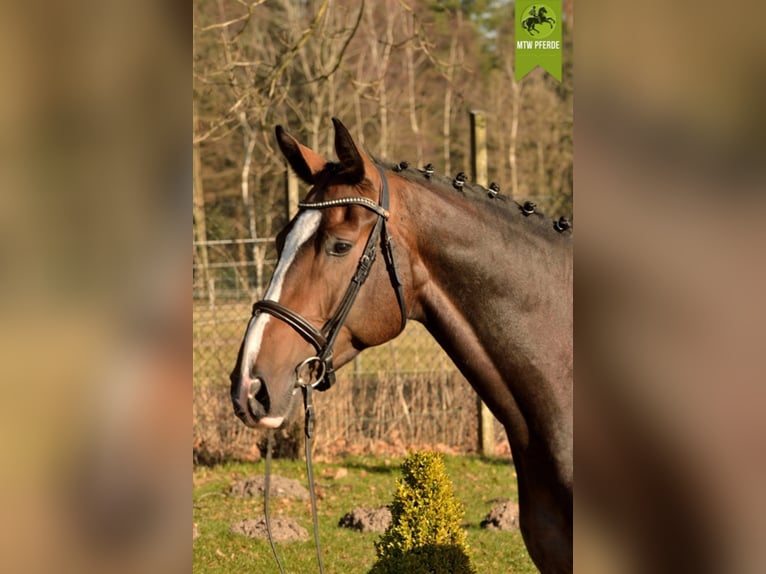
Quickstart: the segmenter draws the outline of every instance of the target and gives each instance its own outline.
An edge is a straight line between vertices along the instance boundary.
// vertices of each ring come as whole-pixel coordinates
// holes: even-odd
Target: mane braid
[[[467,180],[461,190],[456,190],[452,184],[453,180],[451,176],[440,175],[436,173],[427,178],[418,168],[409,167],[395,173],[410,182],[442,192],[462,196],[481,208],[491,210],[495,214],[499,212],[510,222],[523,222],[530,231],[548,238],[553,241],[559,241],[563,238],[571,237],[571,233],[559,233],[553,227],[554,220],[539,211],[525,217],[521,210],[522,205],[508,196],[501,193],[493,198],[488,195],[488,189]],[[389,170],[393,164],[373,158],[375,162]]]

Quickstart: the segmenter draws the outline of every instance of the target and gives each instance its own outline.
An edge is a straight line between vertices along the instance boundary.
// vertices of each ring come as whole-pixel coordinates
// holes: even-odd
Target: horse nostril
[[[258,417],[263,416],[269,412],[270,408],[270,401],[265,382],[259,377],[254,377],[251,381],[247,395],[248,405],[252,413]]]
[[[258,377],[253,377],[248,388],[248,392],[247,395],[248,401],[253,400],[255,396],[259,391],[262,385],[262,380]]]

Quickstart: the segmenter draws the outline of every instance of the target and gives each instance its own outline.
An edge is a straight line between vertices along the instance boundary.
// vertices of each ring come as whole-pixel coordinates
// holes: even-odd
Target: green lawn
[[[326,573],[349,574],[368,572],[375,559],[374,543],[379,534],[364,534],[336,526],[341,516],[358,506],[374,506],[388,504],[393,496],[400,459],[364,457],[346,457],[327,462],[317,462],[314,469],[320,498],[318,502],[320,532]],[[194,521],[201,535],[194,543],[194,571],[199,574],[240,572],[258,574],[278,571],[267,543],[229,533],[230,525],[242,519],[262,516],[262,500],[229,497],[228,488],[232,482],[245,477],[263,473],[263,462],[228,464],[212,468],[200,467],[194,470]],[[537,573],[526,552],[519,531],[499,532],[480,529],[479,524],[491,507],[495,498],[516,498],[516,482],[512,464],[508,459],[467,456],[444,456],[446,466],[458,497],[466,507],[464,521],[477,572]],[[278,548],[287,573],[318,572],[312,539],[306,542],[278,544]],[[273,498],[271,512],[292,517],[311,533],[310,503]],[[272,472],[306,483],[305,464],[301,461],[275,460]],[[342,467],[348,472],[344,477],[333,478]]]

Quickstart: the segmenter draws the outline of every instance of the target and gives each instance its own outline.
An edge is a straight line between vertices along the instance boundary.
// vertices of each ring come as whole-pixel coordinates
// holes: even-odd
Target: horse
[[[552,29],[555,22],[555,18],[546,16],[547,10],[544,6],[535,11],[533,6],[530,11],[530,16],[522,20],[522,27],[531,34],[535,33],[539,33],[535,26],[538,24],[548,23]]]
[[[572,230],[557,231],[541,213],[525,214],[514,200],[470,183],[453,187],[454,179],[399,164],[396,170],[385,169],[359,148],[340,120],[333,118],[336,163],[302,145],[280,126],[276,126],[276,140],[291,169],[311,187],[298,212],[277,237],[278,262],[263,300],[256,302],[230,378],[234,412],[247,426],[277,428],[285,421],[299,387],[330,388],[336,369],[351,361],[361,350],[388,342],[402,332],[408,319],[422,322],[506,429],[517,476],[521,532],[530,556],[543,574],[572,573],[573,451]]]

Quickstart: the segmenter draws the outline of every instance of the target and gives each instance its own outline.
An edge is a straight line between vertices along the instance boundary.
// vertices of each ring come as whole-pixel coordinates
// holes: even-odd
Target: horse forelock
[[[306,198],[310,201],[316,201],[341,197],[363,195],[372,199],[377,199],[378,192],[373,183],[367,176],[359,180],[357,174],[347,172],[342,164],[338,162],[327,162],[324,167],[315,177],[315,183]]]

